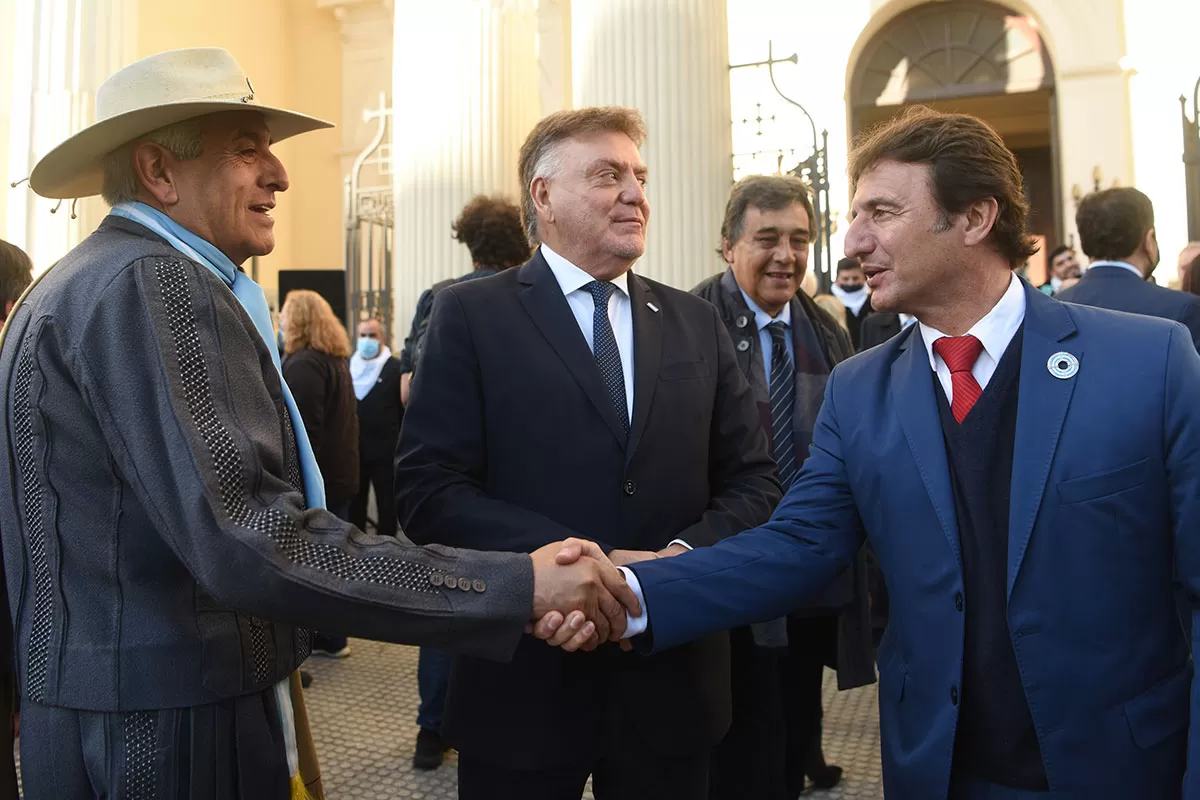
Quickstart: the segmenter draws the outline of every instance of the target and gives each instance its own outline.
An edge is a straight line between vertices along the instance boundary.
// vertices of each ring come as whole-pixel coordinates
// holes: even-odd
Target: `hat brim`
[[[100,194],[102,190],[104,158],[119,147],[157,129],[193,118],[224,111],[256,111],[263,115],[271,133],[272,142],[278,142],[299,134],[321,129],[334,127],[333,123],[295,112],[265,106],[229,101],[191,101],[134,110],[93,124],[63,142],[39,160],[30,177],[30,186],[38,195],[53,199],[72,199]]]

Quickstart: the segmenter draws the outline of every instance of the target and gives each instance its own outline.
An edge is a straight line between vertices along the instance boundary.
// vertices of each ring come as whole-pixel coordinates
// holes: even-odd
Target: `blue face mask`
[[[358,352],[363,358],[370,359],[375,358],[380,353],[380,344],[378,340],[366,337],[362,337],[357,340],[357,348]]]

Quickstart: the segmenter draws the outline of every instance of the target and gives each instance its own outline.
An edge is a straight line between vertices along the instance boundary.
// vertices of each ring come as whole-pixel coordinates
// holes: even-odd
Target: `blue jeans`
[[[452,656],[447,652],[423,646],[419,651],[418,672],[418,685],[420,700],[417,722],[419,727],[440,733],[446,700]]]

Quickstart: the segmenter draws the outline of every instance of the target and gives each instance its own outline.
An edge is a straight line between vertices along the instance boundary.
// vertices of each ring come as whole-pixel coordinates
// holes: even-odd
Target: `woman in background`
[[[359,489],[359,427],[355,395],[348,362],[351,351],[346,331],[327,301],[315,292],[295,289],[288,294],[283,306],[280,320],[284,343],[283,375],[294,397],[324,481],[327,509],[341,519],[349,521],[351,501]],[[315,633],[313,643],[313,653],[341,658],[350,654],[345,636]]]

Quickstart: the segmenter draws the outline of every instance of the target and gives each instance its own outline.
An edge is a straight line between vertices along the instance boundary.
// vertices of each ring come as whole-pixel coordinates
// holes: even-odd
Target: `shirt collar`
[[[1014,274],[1005,293],[993,308],[966,333],[980,340],[986,353],[998,363],[1024,319],[1026,308],[1026,301],[1023,284]],[[918,325],[932,368],[936,369],[936,364],[933,345],[936,340],[947,335],[918,321]]]
[[[1113,267],[1122,268],[1131,271],[1144,281],[1145,277],[1139,268],[1128,262],[1119,260],[1097,260],[1090,263],[1088,269],[1099,267]]]
[[[540,247],[542,254],[560,286],[564,296],[569,295],[573,292],[579,290],[596,279],[554,251],[543,243]],[[628,296],[628,271],[608,281],[621,291],[624,295]]]
[[[790,302],[784,305],[784,306],[777,316],[773,318],[758,306],[743,289],[739,286],[739,290],[752,313],[754,314],[757,330],[761,331],[773,322],[781,322],[787,327],[791,328],[791,306]]]

